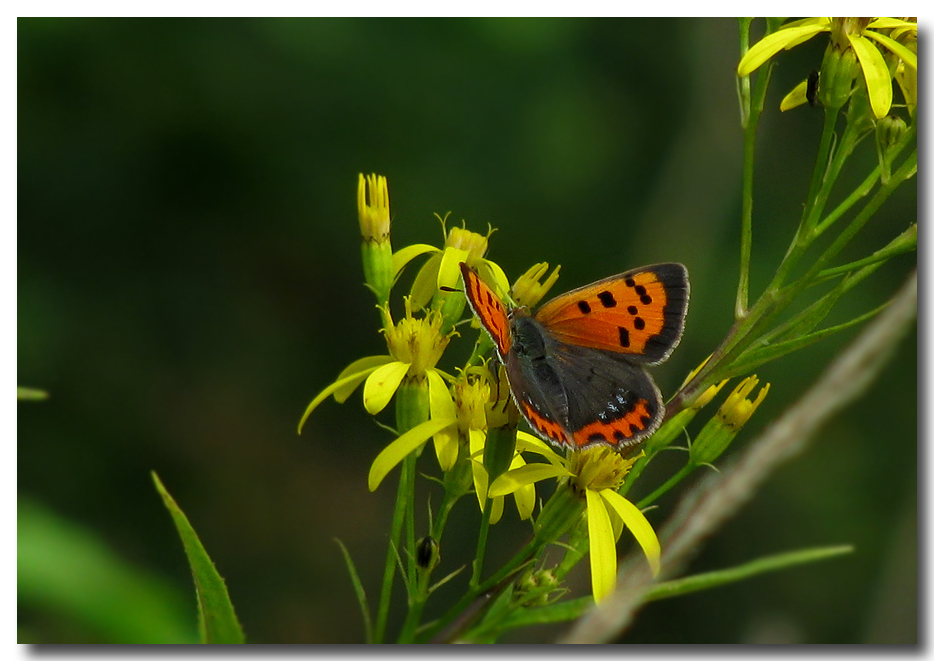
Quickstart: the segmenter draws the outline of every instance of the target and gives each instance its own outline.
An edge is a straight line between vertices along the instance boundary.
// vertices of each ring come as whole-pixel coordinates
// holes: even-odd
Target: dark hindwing
[[[555,342],[550,351],[549,361],[554,363],[555,371],[561,375],[562,387],[567,399],[565,427],[572,437],[572,445],[579,448],[594,444],[607,444],[618,449],[633,446],[656,430],[664,413],[664,406],[659,390],[643,367],[630,361],[625,356],[601,350]]]

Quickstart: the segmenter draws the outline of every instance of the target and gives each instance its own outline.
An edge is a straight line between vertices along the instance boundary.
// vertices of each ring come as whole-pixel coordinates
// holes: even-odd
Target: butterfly
[[[690,294],[686,267],[677,263],[663,263],[627,271],[555,297],[532,315],[526,308],[506,306],[470,266],[460,263],[466,296],[475,315],[492,338],[500,362],[504,367],[514,401],[532,429],[544,439],[559,447],[581,449],[603,444],[618,449],[632,448],[658,428],[665,413],[661,393],[643,366],[664,362],[681,339]]]

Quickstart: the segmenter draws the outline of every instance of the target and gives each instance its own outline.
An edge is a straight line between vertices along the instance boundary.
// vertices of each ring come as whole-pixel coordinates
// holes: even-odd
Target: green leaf
[[[836,267],[823,270],[814,279],[818,282],[885,261],[897,255],[916,250],[917,246],[917,224],[913,223],[901,234],[880,250],[865,258]]]
[[[839,298],[846,290],[846,281],[841,281],[835,288],[784,323],[767,333],[754,346],[767,346],[779,340],[784,341],[796,339],[805,335],[815,328],[826,316],[831,310]]]
[[[724,376],[728,377],[746,374],[759,366],[796,350],[803,348],[828,336],[862,322],[872,317],[886,307],[888,302],[871,311],[844,323],[795,339],[749,350],[744,353],[726,369]]]
[[[708,572],[680,579],[664,582],[651,587],[644,597],[644,601],[654,601],[721,586],[756,576],[760,574],[827,559],[853,552],[853,546],[845,545],[801,550],[761,558],[733,568]]]
[[[18,387],[17,399],[21,401],[25,400],[34,401],[43,400],[48,398],[48,392],[38,389],[23,387]]]
[[[236,616],[223,579],[219,574],[185,515],[165,488],[153,470],[152,475],[156,487],[172,517],[183,543],[194,578],[199,616],[199,627],[202,643],[211,644],[243,644],[244,635]]]
[[[20,495],[17,499],[16,528],[16,582],[17,600],[21,608],[40,613],[58,624],[53,631],[42,633],[42,639],[30,640],[28,631],[18,642],[48,643],[53,642],[69,643],[78,641],[105,644],[192,644],[198,642],[191,597],[159,575],[134,565],[122,557],[94,531],[62,516],[40,503]]]
[[[361,610],[364,622],[366,640],[368,644],[373,643],[373,636],[372,623],[365,591],[348,550],[340,540],[335,538],[335,542],[339,545],[349,572],[350,576]]]
[[[590,596],[559,602],[545,606],[518,610],[512,613],[501,625],[502,630],[507,630],[524,626],[559,623],[574,620],[582,615],[594,605],[594,599]]]
[[[760,574],[827,559],[852,552],[853,546],[834,546],[784,553],[760,559],[729,569],[715,571],[657,584],[647,591],[644,601],[653,601],[682,595],[697,591],[721,586],[756,576]],[[523,609],[513,612],[500,626],[502,631],[530,625],[552,624],[575,620],[595,604],[593,598],[588,596],[535,608]]]

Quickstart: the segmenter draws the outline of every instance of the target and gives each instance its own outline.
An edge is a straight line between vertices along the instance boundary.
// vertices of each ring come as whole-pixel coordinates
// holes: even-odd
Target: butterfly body
[[[504,365],[514,401],[532,428],[541,436],[559,447],[584,448],[593,445],[608,445],[619,449],[631,447],[653,432],[660,424],[664,411],[661,394],[642,365],[664,361],[680,339],[688,298],[687,271],[679,264],[662,264],[626,272],[559,296],[544,306],[533,316],[524,308],[507,308],[473,270],[462,264],[466,293],[472,308],[494,341],[498,357]]]

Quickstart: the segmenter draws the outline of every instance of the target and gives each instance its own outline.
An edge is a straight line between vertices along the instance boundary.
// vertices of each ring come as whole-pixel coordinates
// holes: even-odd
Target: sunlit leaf
[[[172,517],[182,541],[194,579],[199,616],[199,626],[202,643],[217,644],[244,643],[244,636],[228,594],[226,586],[185,515],[165,488],[155,472],[151,473],[157,489]]]

